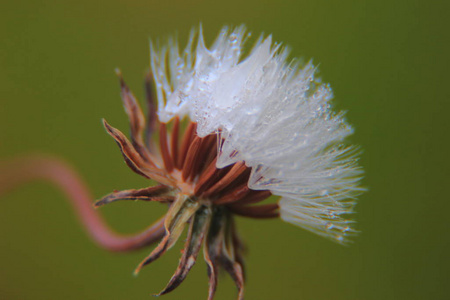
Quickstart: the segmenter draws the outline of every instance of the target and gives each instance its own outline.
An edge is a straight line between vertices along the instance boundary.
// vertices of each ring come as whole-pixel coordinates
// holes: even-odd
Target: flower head
[[[259,38],[248,55],[242,55],[247,36],[244,26],[232,29],[224,27],[211,47],[206,47],[201,31],[192,30],[187,47],[181,53],[176,41],[170,40],[168,45],[157,50],[152,46],[151,64],[156,86],[158,108],[157,115],[151,100],[147,121],[132,94],[121,78],[123,102],[131,124],[131,141],[105,121],[106,130],[117,142],[129,167],[141,176],[158,181],[160,185],[143,189],[115,192],[98,201],[97,206],[119,200],[142,200],[169,203],[169,208],[164,222],[165,232],[160,244],[139,266],[137,270],[155,260],[175,243],[189,222],[188,237],[180,265],[168,285],[160,294],[168,293],[181,283],[194,263],[202,244],[210,278],[209,300],[214,296],[217,280],[217,270],[220,265],[231,275],[239,289],[239,298],[243,298],[243,246],[235,228],[234,215],[261,218],[280,217],[284,220],[341,243],[354,231],[344,216],[352,211],[355,198],[362,190],[358,185],[362,170],[356,165],[355,148],[342,145],[343,139],[352,133],[352,129],[345,121],[343,113],[334,113],[330,106],[332,90],[315,76],[316,69],[311,62],[303,65],[297,62],[287,62],[288,50],[272,43],[271,36]],[[255,205],[272,195],[279,196],[278,203]],[[160,131],[158,140],[151,138],[157,125]],[[186,120],[187,126],[183,131],[182,120]]]

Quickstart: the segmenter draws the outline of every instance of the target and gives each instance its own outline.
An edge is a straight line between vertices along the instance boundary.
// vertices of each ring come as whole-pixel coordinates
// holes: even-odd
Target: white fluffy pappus
[[[301,65],[296,62],[287,62],[288,51],[277,44],[273,44],[271,36],[259,38],[247,56],[243,56],[243,51],[247,36],[244,25],[231,29],[224,27],[211,47],[206,47],[201,29],[192,30],[186,47],[181,53],[178,44],[173,38],[167,45],[159,49],[151,48],[151,65],[157,90],[158,106],[158,116],[161,122],[168,122],[175,116],[187,116],[198,124],[197,133],[201,137],[216,132],[220,134],[223,141],[219,148],[217,167],[221,168],[239,161],[244,161],[252,170],[248,185],[253,190],[269,190],[275,195],[281,196],[279,202],[281,219],[341,243],[348,241],[347,237],[356,231],[350,227],[352,221],[343,218],[353,210],[355,199],[364,189],[358,186],[363,171],[357,164],[357,152],[355,147],[342,145],[343,140],[354,131],[346,122],[342,112],[336,113],[331,110],[330,102],[333,96],[331,88],[315,77],[316,69],[311,62]]]

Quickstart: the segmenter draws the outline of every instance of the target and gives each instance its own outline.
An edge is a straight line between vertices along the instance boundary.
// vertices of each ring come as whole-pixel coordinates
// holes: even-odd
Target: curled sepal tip
[[[155,201],[156,202],[170,202],[174,201],[174,197],[169,194],[170,190],[167,186],[160,185],[150,187],[141,189],[134,189],[119,191],[115,191],[109,194],[98,200],[94,203],[94,207],[96,208],[113,202],[125,200]]]
[[[211,220],[212,215],[210,207],[202,206],[195,214],[190,226],[188,236],[185,247],[183,251],[183,254],[178,267],[176,271],[167,285],[157,296],[163,295],[170,292],[180,285],[186,277],[188,273],[195,263],[203,241]]]
[[[179,194],[167,213],[164,226],[165,226],[165,235],[163,239],[147,258],[142,261],[134,271],[134,275],[137,275],[143,267],[149,264],[158,258],[174,245],[182,233],[188,221],[197,210],[200,204],[192,199],[188,195]]]
[[[225,213],[224,209],[219,208],[215,208],[213,214],[212,220],[210,225],[208,234],[204,244],[204,258],[207,264],[207,268],[209,280],[208,300],[213,300],[217,287],[220,252],[222,251],[222,247],[224,242],[225,226],[226,222]]]

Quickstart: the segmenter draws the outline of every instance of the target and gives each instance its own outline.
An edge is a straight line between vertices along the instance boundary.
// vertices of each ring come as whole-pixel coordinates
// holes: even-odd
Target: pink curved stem
[[[123,252],[138,249],[153,243],[157,241],[163,237],[165,231],[164,226],[164,217],[159,220],[142,232],[135,235],[122,235],[114,232],[105,223],[102,217],[92,206],[92,197],[86,185],[73,168],[63,161],[54,157],[36,156],[19,158],[0,164],[0,196],[6,192],[16,187],[29,181],[43,179],[51,182],[63,191],[70,201],[75,211],[77,216],[93,240],[100,246],[108,250],[118,252]]]

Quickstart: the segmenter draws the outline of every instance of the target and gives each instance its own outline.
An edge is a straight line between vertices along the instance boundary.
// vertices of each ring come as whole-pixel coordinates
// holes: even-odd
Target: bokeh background
[[[211,42],[222,26],[245,23],[254,34],[269,33],[292,48],[292,57],[312,58],[320,65],[321,77],[334,88],[336,108],[348,110],[347,117],[357,130],[349,142],[361,145],[364,151],[361,162],[367,172],[363,183],[370,190],[360,198],[355,217],[362,233],[349,248],[341,246],[280,221],[239,220],[240,231],[248,243],[246,299],[448,299],[450,229],[449,222],[449,86],[449,7],[444,7],[445,1],[356,0],[352,1],[298,0],[159,1],[129,0],[88,1],[30,0],[18,1],[2,0],[0,14],[0,160],[20,154],[38,152],[55,154],[66,159],[80,171],[97,198],[116,189],[144,187],[147,182],[127,169],[113,141],[103,130],[100,120],[104,116],[115,126],[127,131],[127,123],[120,100],[118,83],[113,70],[120,66],[128,83],[138,97],[143,98],[143,77],[149,66],[149,39],[163,39],[177,32],[183,44],[190,28],[202,22],[207,42]],[[112,254],[96,247],[86,236],[61,193],[48,185],[34,182],[0,199],[0,299],[147,299],[167,283],[178,262],[179,248],[174,249],[142,272],[138,278],[132,276],[132,269],[151,249],[125,254]],[[157,218],[165,209],[160,205],[145,203],[121,203],[102,210],[109,223],[120,232],[136,232]],[[176,291],[162,299],[206,299],[207,283],[205,263],[200,259],[186,280]],[[234,299],[237,294],[229,276],[221,276],[216,299]]]

